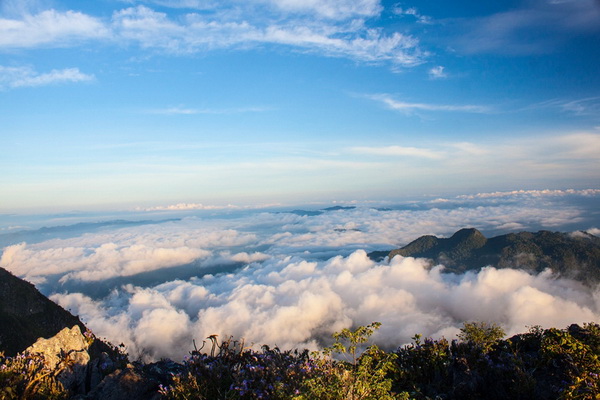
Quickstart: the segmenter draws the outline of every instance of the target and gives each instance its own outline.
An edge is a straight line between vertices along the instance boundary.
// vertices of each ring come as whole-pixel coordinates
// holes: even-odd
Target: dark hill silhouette
[[[79,326],[83,332],[87,329],[79,319],[43,295],[31,284],[13,275],[5,269],[0,268],[0,351],[4,351],[7,356],[13,356],[17,353],[23,351],[41,337],[48,338],[53,336],[66,327]]]
[[[548,231],[511,233],[494,237],[488,239],[475,228],[467,228],[460,230],[449,238],[439,238],[431,235],[423,236],[403,247],[392,251],[387,254],[390,259],[397,255],[428,258],[435,264],[444,264],[449,272],[460,272],[481,268],[489,265],[499,268],[513,268],[522,269],[532,272],[540,272],[548,268],[563,276],[591,283],[600,282],[600,238],[584,232],[568,233],[552,232]],[[371,253],[373,258],[381,257],[383,252]]]

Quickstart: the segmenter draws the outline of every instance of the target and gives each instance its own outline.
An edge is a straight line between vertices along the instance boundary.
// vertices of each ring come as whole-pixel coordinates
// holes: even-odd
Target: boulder
[[[62,384],[69,390],[76,393],[84,393],[86,390],[86,383],[88,372],[88,364],[90,360],[90,356],[88,352],[89,343],[86,337],[82,333],[78,325],[76,325],[71,328],[64,328],[57,334],[50,338],[40,338],[32,345],[26,349],[25,353],[38,353],[43,355],[48,368],[52,370],[59,368],[64,369],[58,377]]]

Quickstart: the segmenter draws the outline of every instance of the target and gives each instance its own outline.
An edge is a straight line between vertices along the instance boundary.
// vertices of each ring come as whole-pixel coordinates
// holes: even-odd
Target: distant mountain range
[[[567,233],[540,231],[536,233],[527,232],[513,233],[487,238],[479,231],[473,227],[460,230],[448,238],[440,238],[430,235],[423,236],[403,247],[389,252],[374,252],[369,254],[372,259],[392,258],[396,256],[428,258],[434,265],[443,264],[448,272],[462,272],[481,268],[489,265],[499,268],[512,268],[535,272],[540,272],[549,268],[559,275],[591,283],[600,282],[600,238],[585,232]]]

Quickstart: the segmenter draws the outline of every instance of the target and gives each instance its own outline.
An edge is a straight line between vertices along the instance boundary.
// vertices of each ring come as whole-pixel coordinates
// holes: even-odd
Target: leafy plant
[[[494,323],[480,322],[465,322],[460,330],[458,337],[461,341],[480,346],[486,353],[490,350],[492,345],[504,337],[505,333],[501,326]]]
[[[350,400],[391,399],[404,398],[391,392],[392,382],[390,375],[395,369],[395,354],[382,351],[375,344],[368,346],[359,356],[359,346],[367,342],[372,334],[382,325],[377,322],[365,326],[361,326],[354,330],[344,329],[340,332],[334,334],[335,343],[330,347],[325,348],[321,354],[313,353],[317,370],[316,375],[305,382],[302,393],[295,398],[301,400],[317,399],[324,400]],[[331,358],[332,355],[341,355],[347,353],[350,357],[350,361],[337,361]]]
[[[600,339],[600,327],[596,324],[588,324],[578,332],[584,340],[577,339],[574,334],[576,332],[558,330],[553,328],[545,331],[542,340],[540,351],[543,365],[549,368],[556,377],[556,381],[565,383],[560,394],[560,399],[598,399],[600,395],[600,355],[598,351],[598,343]]]

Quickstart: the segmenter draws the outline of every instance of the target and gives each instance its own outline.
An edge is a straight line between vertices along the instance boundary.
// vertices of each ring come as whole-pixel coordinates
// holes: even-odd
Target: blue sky
[[[541,0],[485,2],[342,0],[102,0],[94,1],[34,0],[0,0],[0,184],[2,188],[0,212],[166,206],[185,202],[213,206],[390,199],[412,196],[436,196],[496,190],[598,188],[600,181],[600,75],[600,3],[593,0]]]

